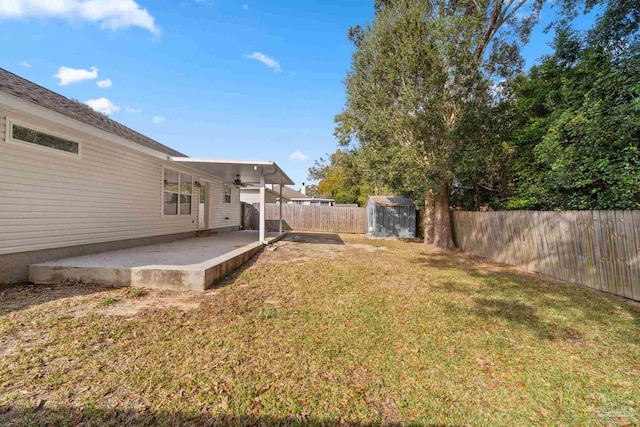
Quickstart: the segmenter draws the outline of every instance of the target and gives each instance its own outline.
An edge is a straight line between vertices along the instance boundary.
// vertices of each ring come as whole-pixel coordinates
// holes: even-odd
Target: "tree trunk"
[[[425,193],[425,206],[423,226],[424,228],[424,244],[433,244],[434,240],[435,209],[435,200],[434,195],[432,190],[427,190]]]
[[[452,250],[456,248],[452,238],[451,213],[449,203],[449,186],[445,184],[442,187],[435,201],[434,234],[433,244],[437,247],[448,250]]]

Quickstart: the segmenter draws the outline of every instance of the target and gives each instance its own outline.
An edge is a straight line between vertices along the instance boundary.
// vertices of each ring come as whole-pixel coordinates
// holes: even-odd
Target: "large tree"
[[[349,36],[355,47],[351,69],[346,77],[347,106],[336,118],[336,133],[342,145],[357,144],[366,163],[366,173],[376,176],[392,188],[409,187],[423,192],[425,201],[425,242],[444,248],[453,248],[449,202],[449,195],[454,182],[454,160],[458,152],[466,148],[468,140],[488,131],[485,125],[474,112],[487,106],[491,101],[495,81],[511,77],[523,64],[518,50],[528,39],[532,28],[537,22],[543,0],[471,1],[388,0],[377,2],[373,24],[351,28]]]

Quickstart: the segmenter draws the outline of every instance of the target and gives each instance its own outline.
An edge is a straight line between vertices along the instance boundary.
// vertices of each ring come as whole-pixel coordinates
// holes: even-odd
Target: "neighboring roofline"
[[[249,187],[244,187],[240,188],[241,193],[243,191],[252,190],[259,191],[260,189],[259,187],[251,186]],[[265,189],[267,193],[271,193],[279,197],[279,193],[266,187],[265,188]],[[291,199],[287,198],[283,195],[283,198],[289,200]]]
[[[306,198],[307,196],[295,189],[285,185],[282,188],[283,195],[286,195],[287,199],[291,200],[293,198]],[[274,191],[279,191],[279,186],[280,185],[276,184],[273,187]]]
[[[325,201],[335,201],[335,199],[327,198],[319,198],[311,197],[308,197],[304,198],[289,198],[289,200],[299,201],[302,200],[308,200]]]

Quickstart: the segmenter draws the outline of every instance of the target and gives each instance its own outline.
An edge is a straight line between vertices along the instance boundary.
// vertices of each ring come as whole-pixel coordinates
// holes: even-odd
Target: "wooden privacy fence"
[[[259,213],[258,209],[251,204],[242,202],[241,205],[241,228],[244,230],[259,230]],[[259,204],[256,205],[259,206]]]
[[[640,211],[520,211],[474,212],[454,211],[453,218],[455,241],[458,247],[477,255],[538,272],[560,279],[640,301]]]
[[[335,232],[346,233],[356,233],[358,234],[366,232],[366,209],[358,207],[327,207],[284,204],[282,208],[283,230]],[[272,230],[278,230],[279,204],[266,204],[266,217],[267,229]]]

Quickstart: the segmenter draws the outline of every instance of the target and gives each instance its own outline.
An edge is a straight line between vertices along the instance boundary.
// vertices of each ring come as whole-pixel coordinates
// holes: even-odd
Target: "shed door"
[[[375,207],[371,206],[367,206],[367,234],[372,235],[374,234],[375,230]]]

